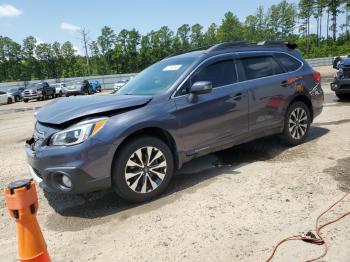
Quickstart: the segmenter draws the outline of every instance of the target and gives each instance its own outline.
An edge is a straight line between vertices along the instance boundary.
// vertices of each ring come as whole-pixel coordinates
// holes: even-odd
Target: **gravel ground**
[[[51,194],[38,190],[40,207],[38,217],[53,261],[233,261],[265,261],[276,242],[285,237],[313,229],[316,217],[325,209],[350,189],[350,103],[338,101],[325,80],[323,86],[326,94],[324,112],[316,119],[306,143],[293,148],[287,148],[281,145],[276,137],[262,139],[192,161],[182,168],[174,178],[167,192],[160,198],[149,203],[138,205],[131,205],[117,198],[112,190],[76,196],[66,196]],[[0,175],[0,188],[13,180],[29,176],[23,148],[24,141],[31,136],[34,123],[33,112],[47,102],[33,102],[0,106]],[[324,261],[350,262],[350,218],[348,217],[324,229],[323,234],[329,242],[329,251]],[[15,223],[8,217],[3,195],[0,195],[0,240],[1,252],[0,261],[16,261],[17,253]],[[273,261],[304,261],[322,254],[322,247],[294,241],[281,246]],[[329,219],[350,210],[350,197],[334,209],[325,219]],[[329,77],[332,73],[331,68],[319,68],[322,74]]]

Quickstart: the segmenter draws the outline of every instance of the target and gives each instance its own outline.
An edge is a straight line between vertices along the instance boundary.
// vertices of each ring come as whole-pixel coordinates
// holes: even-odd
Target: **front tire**
[[[116,193],[122,198],[130,202],[135,202],[135,203],[148,201],[160,195],[167,187],[172,177],[174,170],[174,163],[173,156],[168,146],[162,140],[149,136],[142,136],[128,142],[122,146],[115,157],[115,162],[113,168],[112,175],[113,187]]]
[[[8,98],[7,102],[8,104],[12,104],[13,101],[12,98]]]
[[[285,144],[291,146],[295,146],[300,144],[304,142],[308,134],[310,128],[311,122],[311,116],[310,111],[306,104],[302,102],[294,102],[288,109],[285,117],[284,126],[284,130],[282,134],[282,139]]]

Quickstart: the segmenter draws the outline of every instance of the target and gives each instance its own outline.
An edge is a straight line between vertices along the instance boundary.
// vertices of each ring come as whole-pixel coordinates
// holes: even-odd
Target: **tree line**
[[[200,24],[189,25],[185,24],[181,26],[174,33],[167,25],[143,35],[135,29],[128,30],[124,29],[117,33],[110,27],[106,26],[102,28],[99,36],[94,41],[89,41],[85,30],[83,31],[85,56],[78,54],[71,42],[38,43],[36,37],[28,36],[20,44],[5,36],[0,36],[0,82],[13,81],[26,81],[34,79],[58,78],[92,75],[99,75],[138,72],[151,64],[164,58],[173,53],[188,51],[208,47],[221,42],[236,41],[256,42],[281,39],[297,43],[302,54],[307,58],[342,55],[350,54],[350,0],[300,0],[298,4],[290,3],[286,0],[282,0],[279,4],[271,5],[266,11],[263,6],[259,6],[254,14],[247,16],[244,21],[240,21],[232,12],[227,12],[219,25],[213,23],[206,29]],[[345,16],[344,23],[340,24],[339,18]]]

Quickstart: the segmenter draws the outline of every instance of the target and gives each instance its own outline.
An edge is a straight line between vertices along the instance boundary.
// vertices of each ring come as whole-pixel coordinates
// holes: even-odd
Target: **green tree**
[[[314,9],[313,3],[309,0],[301,0],[299,3],[299,18],[303,20],[302,25],[300,28],[300,30],[304,35],[306,39],[306,53],[310,52],[309,51],[310,41],[309,42],[310,28],[310,18],[312,17],[313,13],[313,7]]]
[[[22,49],[23,69],[23,80],[27,81],[32,79],[33,77],[36,78],[38,77],[38,64],[34,56],[35,54],[36,42],[37,44],[36,38],[32,36],[27,36],[23,41]]]
[[[332,24],[330,27],[331,30],[333,35],[333,41],[336,41],[337,35],[337,29],[338,31],[337,24],[337,18],[338,14],[342,12],[341,8],[342,0],[329,0],[328,3],[328,8],[331,15],[331,18]]]
[[[320,41],[322,37],[322,30],[323,16],[324,10],[326,6],[326,0],[315,0],[314,5],[314,16],[317,21],[317,43],[318,47],[320,45]]]
[[[346,31],[345,32],[346,40],[349,40],[349,30],[350,14],[349,12],[350,8],[350,0],[344,0],[343,2],[344,6],[343,7],[345,15],[345,23],[344,23],[340,26],[342,30]]]
[[[237,16],[235,16],[232,12],[228,12],[224,15],[224,20],[223,18],[222,23],[218,29],[217,37],[220,42],[225,42],[238,41],[243,40],[242,38],[242,34],[243,30],[242,29],[242,25],[239,20]]]
[[[278,4],[278,9],[280,13],[279,21],[280,27],[281,38],[283,39],[287,37],[289,34],[293,33],[296,23],[297,12],[296,8],[294,4],[290,4],[285,0],[284,0]]]
[[[64,60],[64,66],[63,73],[62,71],[64,77],[68,77],[75,76],[79,75],[79,74],[76,69],[77,58],[76,58],[75,54],[76,52],[71,42],[67,41],[61,45],[61,54]]]
[[[116,35],[114,31],[114,30],[109,27],[106,26],[101,29],[101,35],[97,38],[97,42],[99,46],[99,48],[105,60],[105,67],[106,73],[110,73],[111,61],[111,52],[113,49],[114,45],[116,41]]]
[[[151,51],[152,47],[150,39],[151,38],[150,34],[149,34],[142,36],[140,46],[139,61],[140,69],[143,69],[150,65],[152,61],[152,53]]]
[[[217,43],[217,32],[218,28],[216,24],[214,23],[212,23],[208,28],[208,29],[204,35],[204,46],[211,46]]]
[[[49,78],[56,78],[56,72],[54,72],[53,59],[54,57],[52,49],[50,44],[46,43],[40,43],[40,44],[36,46],[36,51],[35,49],[36,56],[38,59],[40,63],[40,67],[41,71],[39,75],[40,79]]]
[[[191,31],[191,45],[193,49],[197,49],[201,47],[203,47],[204,43],[204,36],[202,31],[204,27],[199,24],[196,24],[192,26]]]
[[[176,35],[176,38],[178,42],[177,46],[175,46],[175,48],[179,48],[180,51],[190,50],[191,49],[190,40],[190,36],[191,30],[189,25],[187,24],[185,24],[178,28]]]

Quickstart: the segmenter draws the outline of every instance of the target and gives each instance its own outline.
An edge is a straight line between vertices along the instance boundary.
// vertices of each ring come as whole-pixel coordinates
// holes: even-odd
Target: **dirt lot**
[[[324,80],[323,87],[326,94],[324,113],[316,119],[307,142],[303,145],[292,148],[282,147],[276,137],[263,139],[198,159],[189,163],[176,175],[167,191],[160,199],[141,205],[131,205],[117,198],[111,190],[78,196],[63,196],[39,192],[40,208],[38,218],[44,232],[50,253],[54,261],[214,261],[264,261],[270,254],[272,246],[282,238],[313,229],[316,217],[327,207],[350,189],[350,102],[340,102],[330,90],[328,81]],[[25,139],[31,136],[34,122],[33,112],[47,102],[34,102],[0,106],[0,188],[11,181],[29,176],[23,146]],[[350,261],[350,217],[324,229],[323,234],[329,242],[329,252],[324,261]],[[15,226],[7,214],[3,194],[0,198],[0,240],[1,252],[0,261],[16,261],[17,253]],[[282,246],[274,261],[301,261],[317,256],[323,252],[321,247],[295,241]],[[329,218],[350,210],[350,197],[329,214]],[[332,71],[328,68],[319,68],[325,77]]]

